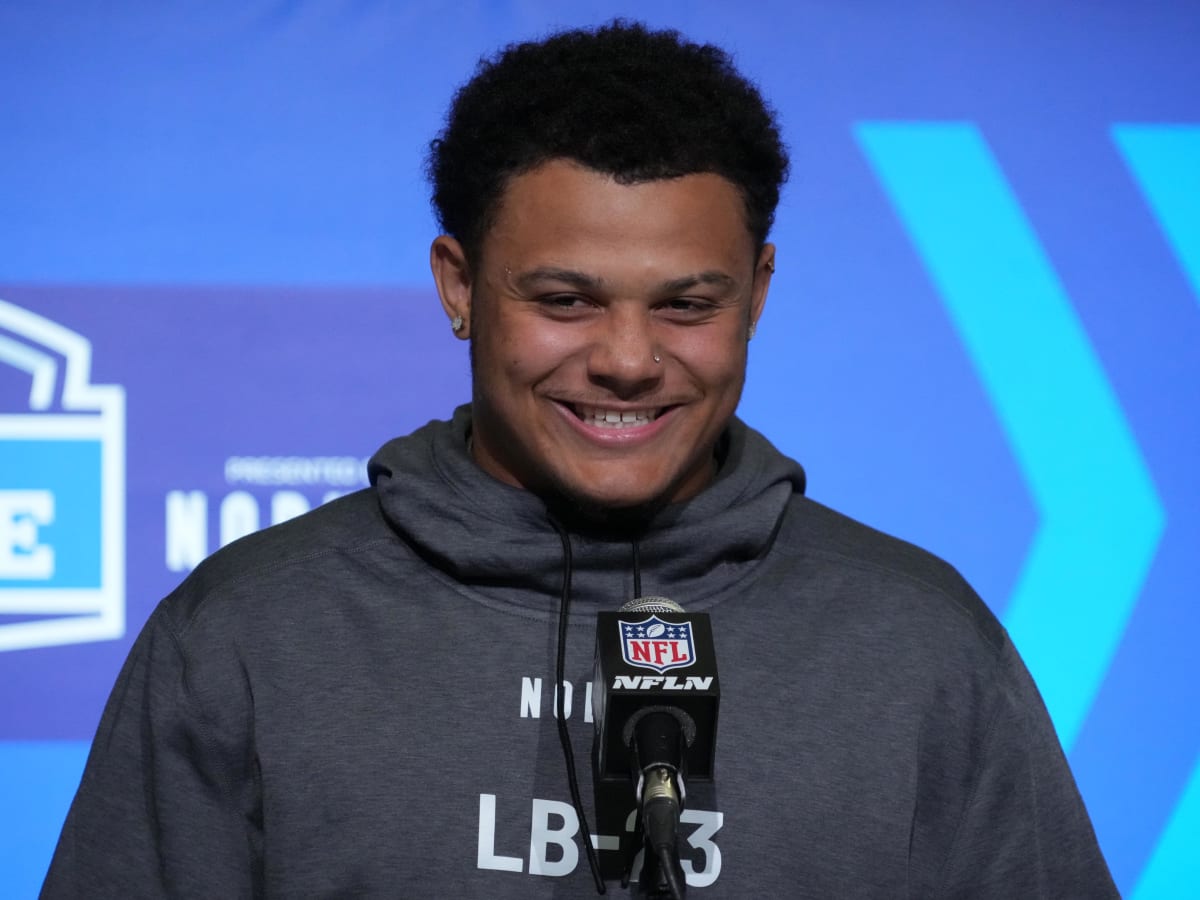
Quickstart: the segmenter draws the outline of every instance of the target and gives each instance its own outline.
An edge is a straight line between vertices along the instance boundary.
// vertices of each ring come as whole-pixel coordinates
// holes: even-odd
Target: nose
[[[593,382],[606,388],[621,398],[630,398],[653,389],[662,379],[663,364],[654,360],[663,354],[656,347],[652,320],[648,310],[622,308],[621,304],[613,304],[606,310],[595,336],[588,358],[588,373]]]

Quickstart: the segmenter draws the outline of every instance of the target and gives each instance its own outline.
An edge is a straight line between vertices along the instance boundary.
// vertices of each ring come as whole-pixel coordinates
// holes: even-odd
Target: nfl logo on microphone
[[[619,621],[623,659],[630,666],[652,669],[661,674],[669,670],[689,666],[696,662],[691,622],[671,623],[653,615],[638,622]]]

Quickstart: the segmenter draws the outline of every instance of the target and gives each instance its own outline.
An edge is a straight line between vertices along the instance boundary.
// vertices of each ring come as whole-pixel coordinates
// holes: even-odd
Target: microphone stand
[[[671,713],[662,709],[650,711],[639,719],[635,727],[634,750],[641,776],[639,790],[639,824],[643,834],[644,857],[639,894],[647,900],[686,900],[686,880],[678,856],[678,823],[683,804],[681,794],[681,776],[685,743],[679,720]]]

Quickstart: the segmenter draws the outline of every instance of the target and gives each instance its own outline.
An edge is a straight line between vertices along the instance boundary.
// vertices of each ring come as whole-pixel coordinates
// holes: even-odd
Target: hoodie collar
[[[533,493],[501,483],[482,470],[467,453],[471,421],[469,405],[458,408],[449,422],[435,421],[409,435],[389,442],[370,460],[369,473],[388,522],[414,550],[450,580],[490,600],[549,615],[555,613],[562,576],[562,545],[543,502]],[[734,418],[723,437],[726,450],[717,478],[695,497],[659,511],[639,534],[605,536],[571,533],[574,560],[572,606],[583,613],[616,608],[633,596],[632,541],[638,540],[643,594],[669,597],[688,609],[700,610],[718,601],[768,552],[789,498],[804,491],[804,472],[797,463],[781,455],[759,434]]]

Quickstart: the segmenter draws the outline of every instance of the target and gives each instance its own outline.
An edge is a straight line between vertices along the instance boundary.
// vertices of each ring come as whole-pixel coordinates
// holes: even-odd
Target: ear
[[[751,298],[749,328],[752,336],[764,308],[772,276],[775,270],[776,246],[767,242],[763,248],[756,263]]]
[[[472,275],[462,246],[456,239],[448,235],[441,235],[432,242],[430,253],[430,266],[442,306],[452,323],[461,317],[462,327],[454,331],[455,335],[462,340],[470,337]]]

